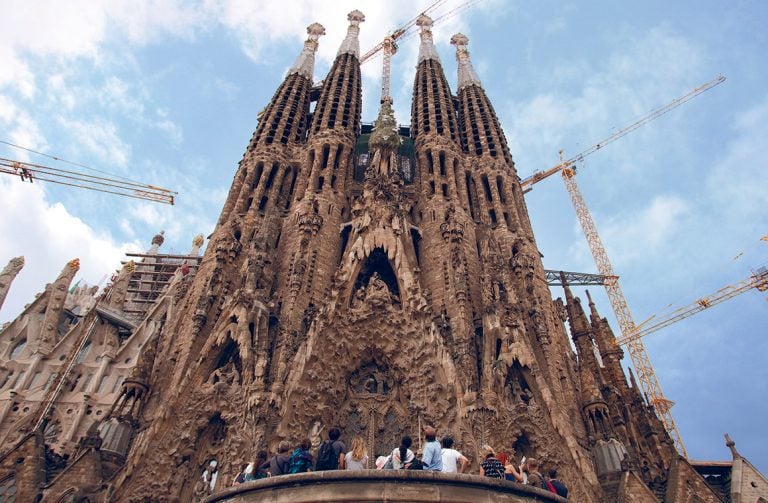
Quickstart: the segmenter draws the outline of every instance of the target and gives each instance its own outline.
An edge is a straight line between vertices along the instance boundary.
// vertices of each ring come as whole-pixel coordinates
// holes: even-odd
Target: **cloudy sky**
[[[727,81],[586,159],[579,167],[579,182],[637,322],[686,304],[742,279],[768,262],[768,245],[758,239],[767,234],[768,178],[765,162],[768,133],[768,30],[768,4],[759,0],[723,3],[716,1],[587,2],[487,0],[434,26],[435,39],[450,83],[455,86],[456,63],[449,37],[459,30],[469,36],[472,59],[504,127],[521,177],[557,164],[559,148],[572,156],[636,119],[722,73]],[[196,233],[211,233],[237,164],[256,125],[256,119],[301,48],[307,24],[318,20],[328,31],[321,39],[314,80],[323,79],[346,30],[346,12],[357,7],[367,15],[360,34],[363,52],[430,3],[422,0],[363,1],[165,0],[102,1],[0,0],[0,139],[110,173],[179,191],[175,207],[39,183],[31,184],[0,174],[0,268],[12,257],[24,254],[27,262],[0,314],[0,322],[11,320],[74,256],[82,259],[81,279],[95,285],[118,266],[125,251],[143,251],[157,231],[166,230],[165,252],[187,252]],[[676,402],[673,413],[691,459],[729,459],[722,435],[729,431],[741,453],[768,473],[768,372],[766,368],[768,309],[765,295],[754,290],[647,337],[645,341],[666,397]],[[591,272],[596,270],[562,182],[554,176],[526,196],[546,268]],[[393,61],[392,87],[398,121],[407,125],[418,37],[405,39]],[[379,59],[364,66],[364,121],[374,120],[379,94]],[[0,157],[68,168],[47,158],[0,143]],[[593,287],[600,311],[616,326],[606,296]],[[448,0],[436,13],[446,12],[460,0]]]

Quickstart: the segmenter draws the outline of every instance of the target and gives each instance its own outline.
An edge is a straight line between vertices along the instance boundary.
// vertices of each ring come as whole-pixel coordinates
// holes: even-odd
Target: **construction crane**
[[[597,274],[573,272],[550,270],[545,270],[545,277],[548,285],[553,286],[558,286],[562,285],[562,275],[565,275],[566,284],[573,286],[589,286],[593,285],[602,286],[615,282],[618,278],[614,276],[606,276],[601,274]]]
[[[423,11],[400,27],[396,29],[386,36],[384,40],[368,51],[360,58],[360,65],[370,60],[381,51],[383,56],[382,87],[381,102],[387,101],[391,102],[390,89],[391,59],[392,55],[395,54],[398,48],[397,42],[416,33],[417,22],[422,15],[427,15],[446,2],[448,0],[437,0],[430,5]],[[472,5],[479,2],[481,0],[468,0],[433,20],[433,24],[456,15]]]
[[[537,172],[520,183],[524,193],[529,192],[534,184],[560,172],[569,194],[578,219],[583,230],[600,275],[616,278],[604,285],[623,339],[636,332],[637,328],[619,282],[593,220],[575,180],[576,170],[576,163],[611,143],[725,81],[724,75],[718,75],[716,78],[696,88],[666,105],[656,109],[568,160],[564,160],[562,150],[560,154],[560,163],[546,170]],[[670,411],[674,403],[665,397],[642,340],[637,338],[627,342],[626,346],[642,388],[680,453],[687,458],[687,453],[676,425]]]
[[[761,292],[768,291],[768,269],[763,267],[745,279],[722,288],[714,293],[700,298],[688,305],[680,308],[660,317],[653,317],[636,328],[635,332],[623,336],[616,341],[621,345],[627,345],[649,334],[728,300],[754,288]]]
[[[151,185],[115,178],[103,176],[96,176],[71,170],[66,170],[4,158],[0,158],[0,173],[17,176],[23,181],[29,182],[42,181],[101,192],[173,205],[176,192]]]
[[[619,282],[591,215],[575,181],[575,170],[572,166],[562,169],[562,176],[574,207],[578,219],[584,232],[599,273],[606,276],[616,277],[615,281],[604,285],[623,338],[636,332],[637,328]],[[687,453],[676,425],[670,411],[674,403],[665,398],[642,339],[637,338],[625,343],[640,384],[642,388],[680,453],[687,458]]]
[[[614,133],[573,157],[558,164],[546,170],[534,172],[532,175],[521,181],[521,187],[524,193],[529,192],[534,184],[547,178],[567,168],[574,166],[576,163],[584,160],[584,158],[598,151],[608,144],[613,142],[670,111],[675,108],[689,101],[695,97],[725,81],[727,77],[719,75],[710,81],[695,88],[687,94],[678,98],[663,106],[656,109],[629,125]]]

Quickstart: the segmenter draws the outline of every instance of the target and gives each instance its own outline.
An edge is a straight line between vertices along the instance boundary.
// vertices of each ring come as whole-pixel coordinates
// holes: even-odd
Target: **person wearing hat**
[[[426,426],[424,429],[426,443],[423,449],[422,462],[425,470],[432,471],[442,471],[442,449],[440,444],[436,439],[436,430],[430,426]]]
[[[483,459],[484,458],[480,465],[480,475],[490,478],[499,479],[505,479],[505,467],[497,457],[493,448],[487,445],[484,445],[481,451]]]

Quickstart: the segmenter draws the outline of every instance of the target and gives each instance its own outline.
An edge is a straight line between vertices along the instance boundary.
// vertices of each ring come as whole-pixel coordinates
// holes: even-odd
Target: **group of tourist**
[[[238,484],[271,476],[326,470],[363,470],[369,467],[369,457],[364,439],[360,437],[353,437],[349,452],[341,438],[340,428],[331,428],[328,432],[328,438],[318,446],[316,460],[310,450],[312,446],[309,438],[303,438],[292,451],[290,443],[284,440],[278,444],[277,453],[270,458],[265,450],[259,452],[255,461],[243,464],[233,483]],[[408,436],[402,437],[400,445],[387,456],[379,456],[375,463],[376,469],[402,469],[436,471],[447,473],[467,473],[470,466],[469,459],[453,447],[454,440],[447,435],[438,442],[434,427],[428,426],[424,430],[425,441],[420,458],[411,450],[412,438]],[[559,479],[556,468],[550,469],[546,477],[540,473],[538,460],[532,458],[528,459],[524,457],[518,466],[503,452],[497,452],[488,445],[482,447],[483,459],[480,463],[479,474],[485,477],[505,480],[538,487],[564,497],[568,494],[567,486]]]

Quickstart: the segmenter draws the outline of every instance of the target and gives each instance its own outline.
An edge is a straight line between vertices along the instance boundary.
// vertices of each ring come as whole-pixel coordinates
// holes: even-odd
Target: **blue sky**
[[[450,36],[459,30],[469,36],[472,60],[505,129],[520,177],[556,164],[560,147],[570,156],[722,72],[728,81],[586,159],[579,169],[579,182],[637,321],[691,302],[745,277],[768,262],[768,245],[758,239],[767,234],[768,182],[764,160],[768,135],[768,4],[761,1],[610,2],[514,1],[488,0],[434,26],[434,37],[449,81],[455,92],[456,66]],[[211,233],[237,164],[256,125],[256,119],[302,47],[306,25],[317,20],[325,26],[316,65],[316,81],[324,77],[346,30],[346,13],[356,7],[367,15],[360,32],[363,52],[430,2],[401,0],[356,2],[217,0],[190,2],[171,0],[117,2],[0,1],[0,139],[120,175],[180,192],[174,207],[38,183],[29,185],[4,175],[0,182],[0,267],[12,256],[25,255],[28,260],[0,314],[0,322],[13,318],[75,256],[82,260],[81,278],[93,285],[117,267],[124,252],[145,250],[156,231],[166,230],[165,252],[187,252],[196,233]],[[672,412],[692,459],[728,459],[722,434],[729,431],[741,453],[768,473],[768,373],[766,367],[768,312],[767,295],[752,291],[645,338],[645,342],[666,396],[677,403]],[[588,272],[596,270],[561,180],[552,176],[525,196],[546,268]],[[397,119],[407,125],[418,41],[416,36],[404,40],[393,60],[392,91]],[[364,65],[364,121],[374,120],[379,96],[379,59]],[[0,144],[0,156],[62,167],[53,161]],[[618,332],[605,293],[592,288],[598,307]],[[438,14],[459,3],[449,0]]]

